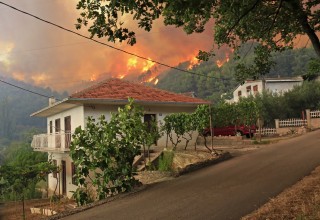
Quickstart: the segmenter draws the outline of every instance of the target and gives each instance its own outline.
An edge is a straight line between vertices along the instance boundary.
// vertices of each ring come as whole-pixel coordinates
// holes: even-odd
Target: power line
[[[20,12],[41,21],[56,27],[63,30],[79,36],[86,39],[93,41],[97,43],[108,47],[119,51],[133,56],[137,57],[141,59],[147,60],[166,67],[177,70],[183,72],[187,73],[204,77],[218,79],[223,80],[222,78],[206,75],[186,70],[171,66],[167,64],[154,60],[147,58],[137,54],[133,53],[127,51],[110,45],[97,40],[91,38],[71,30],[54,23],[47,20],[41,18],[25,11],[19,9],[15,7],[1,1],[0,0],[0,4],[4,5],[12,9]]]
[[[32,91],[21,87],[10,83],[2,80],[0,78],[0,82],[1,82],[3,83],[11,86],[25,91],[33,94],[48,98],[52,98],[51,97],[43,94],[41,94],[37,92]]]

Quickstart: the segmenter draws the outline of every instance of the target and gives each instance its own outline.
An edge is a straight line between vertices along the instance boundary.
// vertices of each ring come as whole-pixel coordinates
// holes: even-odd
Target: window
[[[251,86],[247,86],[246,89],[247,93],[250,94],[251,92]]]
[[[72,183],[73,185],[77,185],[76,180],[75,173],[76,175],[76,168],[73,162],[71,162],[71,169],[72,179]]]
[[[60,119],[56,119],[55,122],[55,133],[60,133]]]
[[[53,130],[53,125],[51,120],[49,123],[49,133],[52,134]]]
[[[243,94],[242,93],[241,91],[238,91],[238,95],[239,97]]]
[[[256,86],[253,86],[253,91],[256,92],[258,91],[258,85],[254,85]]]
[[[57,178],[57,172],[53,172],[53,178]],[[53,160],[53,165],[57,166],[57,160]]]

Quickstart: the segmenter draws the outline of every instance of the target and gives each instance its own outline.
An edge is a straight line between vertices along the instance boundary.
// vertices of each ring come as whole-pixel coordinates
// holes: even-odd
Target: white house
[[[49,174],[48,181],[49,194],[57,188],[56,193],[70,197],[77,186],[74,183],[73,176],[75,169],[69,154],[69,148],[73,131],[79,126],[85,128],[87,116],[92,116],[97,118],[103,114],[107,120],[111,118],[111,112],[117,111],[118,107],[123,106],[128,103],[128,97],[134,98],[135,102],[144,108],[144,121],[155,119],[161,123],[166,115],[177,112],[193,112],[199,104],[209,104],[204,100],[149,87],[141,84],[137,84],[117,79],[109,79],[82,91],[78,92],[63,100],[55,102],[52,98],[49,101],[49,106],[34,113],[30,116],[47,117],[47,133],[33,136],[32,146],[35,151],[49,152],[49,159],[51,159],[61,168],[61,172],[56,174]],[[161,147],[166,145],[166,136],[162,136],[156,144]]]
[[[247,97],[251,95],[255,95],[259,93],[262,93],[262,91],[268,91],[272,93],[282,94],[283,93],[288,91],[292,89],[296,86],[298,86],[302,85],[303,81],[304,80],[300,77],[295,77],[297,78],[267,78],[264,80],[258,79],[260,80],[246,80],[244,84],[238,86],[233,92],[233,102],[238,102],[241,96],[242,97]]]

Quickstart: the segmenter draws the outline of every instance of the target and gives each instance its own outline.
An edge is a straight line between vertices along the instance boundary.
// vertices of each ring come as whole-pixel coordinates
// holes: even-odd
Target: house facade
[[[85,128],[86,124],[86,119],[91,116],[97,119],[102,115],[105,115],[107,121],[111,118],[111,112],[115,112],[121,107],[128,103],[129,96],[134,99],[136,103],[143,107],[144,111],[144,121],[155,119],[159,124],[162,123],[165,116],[173,113],[183,112],[190,113],[194,111],[199,104],[208,104],[208,102],[203,100],[154,88],[117,79],[110,79],[82,91],[76,93],[61,101],[49,100],[49,106],[34,113],[30,116],[41,117],[47,118],[47,133],[35,135],[32,142],[32,146],[35,151],[49,152],[48,158],[61,168],[59,173],[49,174],[48,179],[48,184],[49,194],[54,193],[71,197],[72,193],[77,187],[73,178],[75,172],[75,168],[69,154],[69,149],[72,137],[72,134],[77,127]],[[156,145],[160,147],[166,147],[166,134],[157,141]],[[185,145],[182,141],[180,144]]]
[[[255,95],[259,93],[261,94],[264,91],[268,91],[272,93],[274,93],[281,94],[288,91],[292,89],[296,86],[298,86],[302,85],[303,81],[304,80],[300,77],[295,77],[297,78],[267,78],[263,80],[246,80],[244,84],[240,85],[234,90],[233,95],[233,102],[238,102],[241,97],[247,97],[251,95]]]

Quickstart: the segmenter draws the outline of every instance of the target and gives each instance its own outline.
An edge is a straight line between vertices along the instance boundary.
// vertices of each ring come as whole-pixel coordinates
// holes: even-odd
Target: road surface
[[[288,187],[289,187],[311,172],[314,168],[320,165],[320,130],[318,130],[304,135],[264,147],[255,151],[209,167],[182,176],[173,180],[153,185],[141,192],[126,197],[88,210],[65,218],[65,220],[79,220],[90,219],[94,220],[111,219],[213,219],[221,220],[234,219],[239,219],[243,216],[253,211]]]

